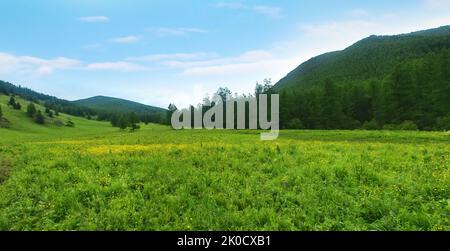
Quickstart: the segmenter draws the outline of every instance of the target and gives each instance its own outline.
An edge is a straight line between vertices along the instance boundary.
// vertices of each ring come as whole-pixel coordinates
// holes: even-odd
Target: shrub
[[[443,117],[441,117],[437,118],[436,123],[436,130],[450,131],[450,114],[449,116]]]
[[[41,111],[39,109],[35,117],[35,122],[39,124],[43,124],[45,123],[45,119]]]
[[[287,128],[290,129],[303,129],[303,124],[301,120],[297,118],[293,118],[293,119],[289,121],[286,125]]]
[[[10,124],[9,120],[5,119],[7,118],[1,117],[0,118],[0,128],[10,128]]]
[[[368,121],[363,124],[362,129],[365,130],[378,130],[379,128],[378,123],[374,120],[370,121]]]
[[[0,183],[3,183],[8,177],[10,173],[11,169],[11,165],[10,161],[1,157],[0,158]]]
[[[140,129],[140,125],[136,124],[131,124],[130,128],[131,126],[131,131],[135,131]]]
[[[398,126],[393,124],[387,124],[383,126],[383,130],[398,130]]]
[[[362,127],[362,125],[360,121],[349,118],[343,121],[344,125],[343,123],[344,127],[342,128],[351,129],[358,129]]]
[[[71,128],[75,127],[74,121],[73,123],[70,119],[69,121],[66,122],[66,127],[71,127]]]
[[[418,130],[418,126],[412,121],[405,121],[401,123],[398,127],[399,130],[412,131],[416,131]]]
[[[30,103],[27,107],[27,115],[30,117],[34,117],[36,113],[36,108],[34,104],[32,103]]]
[[[22,107],[20,103],[18,102],[16,102],[13,107],[15,110],[21,110]]]
[[[60,120],[54,120],[54,125],[55,125],[59,127],[66,125]]]

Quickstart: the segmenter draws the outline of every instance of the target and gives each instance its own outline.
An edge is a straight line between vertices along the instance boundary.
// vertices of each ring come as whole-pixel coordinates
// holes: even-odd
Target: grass
[[[75,128],[37,125],[24,115],[25,111],[14,111],[6,108],[7,97],[0,96],[5,117],[13,123],[10,129],[0,129],[0,169],[8,169],[0,189],[0,230],[450,230],[450,133],[432,132],[336,131],[283,131],[278,140],[271,142],[259,141],[259,131],[174,131],[165,126],[143,125],[139,132],[131,133],[112,128],[107,123],[93,121],[62,115],[62,120],[71,118],[76,124]]]

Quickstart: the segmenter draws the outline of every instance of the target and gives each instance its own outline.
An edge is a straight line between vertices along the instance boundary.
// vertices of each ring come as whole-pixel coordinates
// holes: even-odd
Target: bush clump
[[[365,130],[378,130],[379,128],[378,123],[374,120],[370,121],[368,121],[363,124],[362,129]]]

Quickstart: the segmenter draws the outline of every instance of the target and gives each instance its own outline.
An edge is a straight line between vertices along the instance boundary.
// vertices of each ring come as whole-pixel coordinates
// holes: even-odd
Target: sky
[[[269,77],[275,83],[304,61],[325,52],[344,49],[359,40],[371,35],[390,35],[432,28],[450,24],[450,0],[278,0],[81,0],[0,0],[0,79],[41,92],[69,100],[74,100],[99,95],[128,99],[150,105],[165,107],[174,102],[179,108],[198,103],[207,95],[211,95],[221,86],[226,86],[236,93],[253,93],[256,82]]]

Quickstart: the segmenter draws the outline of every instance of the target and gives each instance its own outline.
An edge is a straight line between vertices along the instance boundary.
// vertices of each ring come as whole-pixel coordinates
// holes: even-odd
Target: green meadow
[[[110,124],[61,114],[58,119],[62,121],[71,120],[76,124],[74,128],[52,125],[38,125],[26,116],[25,108],[20,111],[7,108],[8,97],[0,96],[3,116],[11,122],[10,128],[0,128],[0,230],[450,230],[450,134],[443,132],[369,131],[282,131],[278,140],[267,142],[260,141],[260,131],[196,130],[175,131],[168,127],[153,124],[141,125],[141,130],[133,132],[112,128]],[[28,101],[17,99],[26,107]]]

